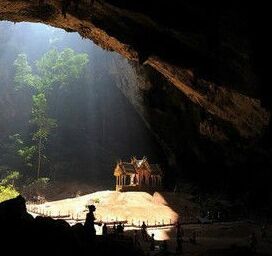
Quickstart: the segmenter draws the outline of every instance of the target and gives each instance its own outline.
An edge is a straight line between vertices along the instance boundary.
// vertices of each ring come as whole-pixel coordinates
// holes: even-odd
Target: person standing
[[[102,235],[105,236],[108,234],[108,229],[106,224],[105,222],[102,228]]]
[[[95,219],[94,212],[96,209],[97,208],[93,205],[89,205],[88,207],[89,211],[86,216],[85,222],[84,224],[84,228],[86,236],[88,240],[90,239],[94,239],[94,238],[96,235],[96,231],[94,226],[95,222],[94,224]]]
[[[155,246],[154,233],[152,233],[150,240],[150,250],[153,251],[155,250]]]
[[[144,221],[143,222],[141,226],[141,229],[142,237],[144,241],[147,241],[147,227]]]

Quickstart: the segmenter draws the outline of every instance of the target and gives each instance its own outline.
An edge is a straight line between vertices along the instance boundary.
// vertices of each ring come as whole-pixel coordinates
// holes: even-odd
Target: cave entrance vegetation
[[[137,114],[151,134],[160,152],[155,154],[159,159],[163,159],[163,166],[167,172],[165,185],[169,189],[182,189],[182,180],[192,182],[205,191],[227,194],[234,200],[238,197],[247,206],[253,209],[261,205],[271,209],[271,191],[270,187],[271,173],[271,107],[268,90],[265,82],[268,72],[264,72],[265,68],[261,57],[266,50],[256,38],[262,38],[265,16],[257,20],[253,18],[260,10],[260,6],[249,4],[245,5],[236,1],[222,1],[218,2],[189,0],[156,2],[107,0],[96,1],[91,8],[88,1],[79,1],[78,5],[67,9],[64,16],[60,1],[48,0],[39,5],[36,1],[5,1],[0,2],[0,18],[16,22],[24,21],[41,22],[63,29],[69,32],[76,31],[83,37],[91,39],[102,48],[115,51],[133,62],[133,69],[124,71],[126,64],[117,57],[111,60],[115,67],[111,72],[121,95],[125,96],[124,100]],[[85,150],[76,150],[75,137],[69,136],[71,144],[81,157]],[[72,165],[79,175],[84,168],[85,163]],[[102,166],[103,158],[96,151],[92,153]],[[71,96],[88,89],[74,90]],[[124,129],[128,131],[137,129],[132,125]],[[105,98],[101,104],[109,104]],[[109,88],[108,99],[112,96]],[[69,156],[78,154],[74,152]]]
[[[138,82],[138,74],[132,63],[115,53],[107,52],[96,46],[90,40],[83,40],[77,33],[68,33],[63,30],[35,23],[25,23],[13,24],[9,22],[2,22],[0,26],[1,36],[1,49],[6,49],[0,54],[1,76],[1,136],[1,156],[0,160],[1,172],[1,193],[10,196],[18,194],[14,188],[19,188],[27,198],[37,194],[44,194],[48,198],[62,198],[92,191],[96,189],[114,189],[113,169],[117,161],[121,159],[129,159],[134,155],[139,158],[146,156],[153,162],[165,161],[163,152],[154,136],[125,96],[120,88],[122,84],[129,87],[136,86]],[[53,187],[52,182],[58,184]],[[136,92],[132,95],[137,97]]]

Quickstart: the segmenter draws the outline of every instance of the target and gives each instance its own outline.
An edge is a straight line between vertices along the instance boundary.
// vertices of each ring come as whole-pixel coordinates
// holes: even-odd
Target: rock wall
[[[168,164],[178,169],[185,168],[193,179],[209,181],[206,186],[214,182],[220,187],[227,186],[231,183],[250,190],[254,182],[259,182],[258,189],[269,176],[271,149],[271,142],[263,142],[271,137],[270,111],[271,107],[267,86],[265,82],[265,69],[260,55],[265,52],[265,45],[257,41],[256,36],[262,36],[264,18],[253,19],[260,10],[260,5],[244,5],[235,1],[221,1],[217,3],[210,1],[192,1],[186,0],[163,2],[151,1],[126,1],[114,0],[96,1],[92,7],[87,0],[67,7],[61,5],[60,1],[49,0],[40,5],[35,1],[11,1],[5,0],[0,2],[0,19],[18,22],[22,21],[41,22],[70,31],[77,31],[80,35],[91,39],[103,48],[116,51],[130,60],[145,64],[146,68],[138,67],[142,81],[127,82],[133,75],[125,74],[118,78],[118,85],[128,97],[160,142],[168,156]],[[256,180],[256,169],[261,169],[261,178]]]

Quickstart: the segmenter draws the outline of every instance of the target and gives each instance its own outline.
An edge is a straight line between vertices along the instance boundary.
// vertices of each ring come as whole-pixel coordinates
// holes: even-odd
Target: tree
[[[15,80],[14,78],[16,89],[21,89],[25,87],[32,87],[38,89],[39,89],[40,85],[39,77],[33,75],[32,73],[32,69],[28,62],[26,54],[19,54],[17,58],[14,63],[15,68],[16,66],[16,71]]]
[[[12,144],[13,146],[12,151],[17,153],[28,167],[33,167],[32,161],[36,152],[36,148],[35,145],[26,146],[20,134],[15,134],[11,136],[9,136],[9,139],[13,142]]]
[[[29,63],[25,54],[19,54],[14,63],[16,69],[15,80],[14,78],[16,89],[28,88],[32,88],[34,92],[32,99],[32,117],[30,121],[34,126],[35,128],[32,139],[36,144],[20,148],[18,152],[28,164],[36,152],[37,154],[37,178],[39,178],[41,170],[42,159],[46,158],[44,153],[45,149],[45,144],[50,134],[51,130],[57,126],[56,120],[48,117],[47,110],[47,98],[49,97],[51,90],[55,87],[61,88],[74,82],[82,76],[85,67],[88,62],[88,54],[77,54],[71,49],[68,48],[59,53],[56,49],[51,50],[43,55],[40,59],[35,62],[35,74],[33,74],[33,70]]]
[[[38,155],[37,173],[37,177],[38,179],[40,175],[41,165],[41,161],[42,157],[45,158],[45,155],[43,155],[43,148],[44,150],[46,140],[47,140],[51,130],[56,127],[56,120],[48,117],[47,114],[47,101],[45,95],[46,94],[40,93],[38,95],[34,95],[33,98],[32,117],[31,122],[35,125],[36,129],[32,137],[33,141],[37,142],[37,148],[36,148]]]
[[[70,84],[81,77],[84,69],[89,60],[88,59],[88,54],[79,54],[75,53],[72,49],[67,48],[60,52],[55,49],[51,50],[43,55],[40,59],[35,62],[35,66],[36,74],[33,74],[32,69],[28,62],[26,54],[19,54],[17,58],[14,63],[16,68],[15,81],[16,88],[29,87],[35,89],[38,94],[42,92],[48,94],[50,90],[55,86],[60,86],[58,87],[66,86]]]
[[[61,53],[54,49],[43,55],[41,59],[36,62],[37,71],[42,83],[42,89],[45,90],[49,89],[56,85],[61,86],[66,86],[72,83],[68,83],[68,81],[73,82],[81,77],[82,74],[85,67],[88,62],[88,54],[76,54],[71,48],[65,48]]]
[[[20,177],[20,173],[17,171],[10,171],[6,176],[6,177],[2,179],[1,178],[0,185],[5,186],[11,184],[13,186],[15,186],[15,181],[19,179]]]

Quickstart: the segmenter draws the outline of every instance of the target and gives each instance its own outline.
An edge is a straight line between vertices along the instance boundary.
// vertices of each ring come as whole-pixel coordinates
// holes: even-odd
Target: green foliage
[[[36,179],[27,186],[38,188],[45,188],[48,184],[50,180],[49,178],[45,177],[41,177],[37,179]]]
[[[88,62],[88,54],[77,54],[71,49],[68,48],[59,53],[56,49],[51,50],[45,54],[38,60],[35,63],[35,67],[32,71],[32,69],[28,62],[26,54],[19,54],[14,63],[16,70],[15,78],[14,80],[17,89],[25,87],[35,89],[35,94],[32,98],[33,103],[32,108],[32,117],[30,121],[35,127],[35,129],[32,138],[36,145],[23,146],[23,141],[18,134],[14,136],[14,140],[19,149],[17,152],[24,160],[28,166],[32,166],[31,162],[36,155],[37,157],[37,177],[39,178],[43,159],[47,158],[44,154],[45,144],[50,134],[51,130],[57,127],[57,121],[48,117],[47,110],[47,98],[52,88],[56,86],[60,87],[68,85],[70,81],[75,81],[75,79],[79,79],[83,72],[84,68]],[[34,69],[36,73],[32,74]]]
[[[37,87],[39,83],[38,82],[38,77],[34,76],[32,73],[32,69],[30,65],[28,63],[27,56],[24,54],[19,54],[17,58],[14,63],[16,70],[15,81],[16,89],[20,89],[24,87]]]
[[[9,136],[9,139],[13,141],[16,146],[24,145],[23,144],[24,142],[23,141],[20,134],[16,134]]]
[[[100,203],[100,199],[98,198],[94,198],[93,201],[93,203],[98,203],[96,204]]]
[[[27,56],[24,54],[19,54],[17,58],[14,63],[16,68],[15,83],[17,88],[32,87],[36,89],[38,93],[47,91],[57,85],[62,86],[67,85],[68,81],[78,79],[82,75],[84,68],[88,62],[88,54],[76,54],[71,48],[67,48],[60,52],[55,49],[53,49],[43,55],[40,60],[38,60],[35,62],[37,74],[33,74],[31,66],[28,63]]]
[[[37,151],[37,150],[36,146],[32,145],[33,146],[26,146],[19,149],[18,150],[17,152],[18,154],[28,166],[32,167],[32,160]]]
[[[48,186],[50,179],[46,177],[40,177],[31,182],[24,187],[24,194],[27,195],[31,196],[37,194],[43,194],[43,190],[46,190]]]
[[[15,188],[14,184],[16,180],[18,180],[20,176],[20,175],[18,171],[10,171],[7,176],[2,179],[0,183],[0,202],[16,197],[19,194]]]
[[[88,54],[76,54],[71,48],[67,48],[60,52],[55,49],[49,51],[48,53],[44,54],[42,58],[36,62],[36,64],[39,76],[42,78],[44,88],[49,88],[57,84],[63,85],[67,85],[69,80],[79,79],[85,67],[88,62]]]
[[[19,195],[19,194],[13,186],[11,185],[4,186],[0,185],[0,203],[7,200],[14,198]]]
[[[14,182],[20,178],[20,175],[18,171],[11,171],[7,176],[0,181],[0,185],[3,186],[12,185],[10,184],[14,185]]]
[[[42,158],[44,159],[47,157],[43,154],[43,150],[45,145],[45,141],[47,140],[51,130],[57,126],[56,124],[56,120],[52,119],[47,116],[47,102],[46,97],[44,93],[40,93],[38,94],[33,96],[32,118],[31,121],[35,126],[37,128],[33,134],[32,140],[37,142],[37,146],[36,146],[38,154],[38,158],[37,177],[39,178],[41,166],[41,162]]]
[[[46,141],[48,137],[51,130],[57,126],[56,121],[55,119],[48,118],[47,113],[47,101],[45,95],[46,94],[40,93],[38,95],[34,95],[33,97],[32,118],[31,123],[33,123],[37,128],[36,132],[34,132],[33,136],[33,140],[36,141],[41,139]]]
[[[14,150],[17,155],[24,161],[27,166],[31,167],[33,166],[32,162],[34,157],[37,152],[37,147],[34,145],[26,146],[25,143],[21,137],[21,135],[19,134],[15,134],[11,136],[8,138],[12,141],[15,148]]]

